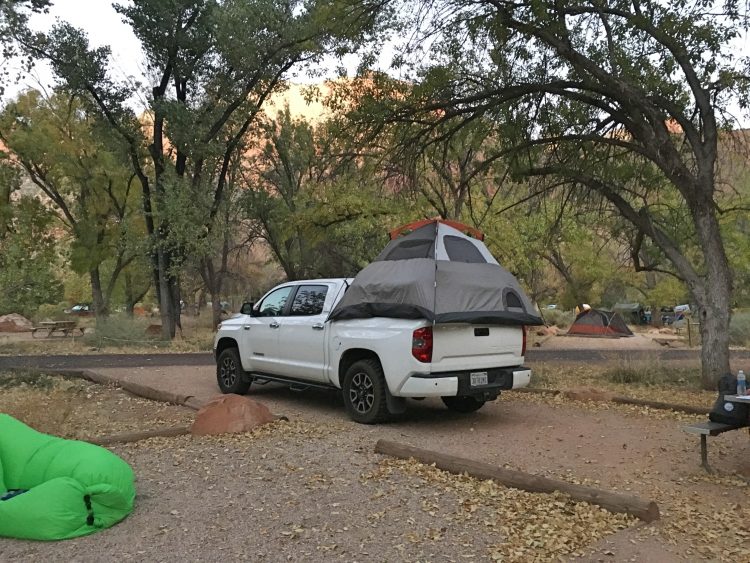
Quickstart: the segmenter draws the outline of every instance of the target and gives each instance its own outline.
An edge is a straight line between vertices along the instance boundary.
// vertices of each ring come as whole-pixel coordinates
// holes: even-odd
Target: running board
[[[289,385],[292,391],[304,391],[310,388],[324,389],[329,390],[339,390],[332,385],[328,384],[311,382],[294,378],[260,373],[252,373],[253,383],[264,385],[270,382],[275,382]]]

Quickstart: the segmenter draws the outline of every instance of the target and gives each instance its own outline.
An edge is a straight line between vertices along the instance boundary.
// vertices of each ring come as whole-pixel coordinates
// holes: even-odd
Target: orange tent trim
[[[431,219],[426,219],[417,221],[403,225],[389,232],[390,239],[394,240],[403,234],[407,231],[413,231],[431,223],[441,223],[456,229],[481,241],[484,241],[484,234],[477,229],[456,221],[448,220],[440,218],[435,218]]]

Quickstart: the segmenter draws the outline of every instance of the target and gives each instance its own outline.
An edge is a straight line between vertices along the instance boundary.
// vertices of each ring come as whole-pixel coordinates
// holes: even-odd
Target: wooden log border
[[[121,443],[129,443],[156,437],[175,437],[190,434],[190,426],[179,426],[177,427],[169,427],[137,432],[122,433],[113,435],[87,439],[86,441],[97,445],[104,446]]]
[[[531,492],[544,493],[552,493],[558,491],[567,495],[573,500],[597,505],[611,512],[629,514],[649,523],[660,518],[659,508],[655,502],[620,493],[602,490],[499,467],[486,463],[410,446],[386,440],[378,440],[374,452],[403,459],[413,458],[418,461],[455,474],[466,474],[480,479],[496,481],[506,486]]]
[[[650,408],[661,410],[670,410],[689,414],[708,415],[710,412],[710,408],[687,405],[681,405],[633,398],[615,395],[611,398],[611,402],[622,404],[641,406],[646,406]],[[515,392],[555,396],[566,393],[564,391],[551,389],[537,388],[519,388],[511,391]]]

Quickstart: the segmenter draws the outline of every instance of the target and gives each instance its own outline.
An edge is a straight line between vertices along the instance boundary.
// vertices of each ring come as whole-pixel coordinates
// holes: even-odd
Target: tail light
[[[525,356],[527,347],[527,328],[526,326],[522,326],[522,345],[521,356]]]
[[[412,355],[419,361],[425,363],[430,363],[432,360],[433,344],[433,331],[432,327],[424,327],[413,331],[412,348]]]

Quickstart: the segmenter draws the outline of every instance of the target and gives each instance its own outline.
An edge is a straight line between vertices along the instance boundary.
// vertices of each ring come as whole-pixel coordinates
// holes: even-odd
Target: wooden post
[[[692,347],[692,337],[691,322],[689,318],[686,319],[687,323],[687,329],[688,335],[689,347]]]
[[[513,470],[506,469],[485,463],[401,444],[385,440],[379,440],[376,445],[375,452],[404,459],[413,458],[423,463],[433,464],[438,468],[457,474],[465,473],[480,479],[491,479],[507,486],[531,492],[550,493],[558,491],[568,495],[575,501],[581,501],[600,506],[612,512],[631,514],[648,523],[659,518],[659,509],[655,502],[641,499],[637,497],[601,490]]]

